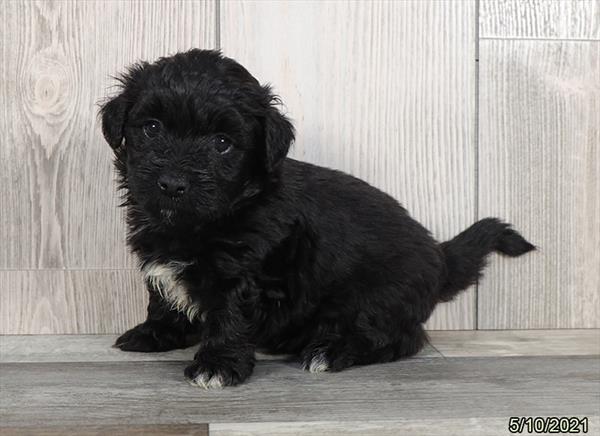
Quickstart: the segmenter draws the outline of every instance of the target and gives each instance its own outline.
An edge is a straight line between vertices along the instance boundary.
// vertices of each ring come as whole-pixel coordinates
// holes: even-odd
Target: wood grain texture
[[[600,197],[600,42],[495,41],[481,41],[480,54],[479,204],[481,216],[500,216],[511,222],[528,238],[539,247],[539,251],[517,260],[494,258],[479,286],[478,326],[484,329],[567,328],[600,327]]]
[[[138,59],[152,60],[158,56],[193,47],[215,47],[215,10],[213,1],[127,1],[30,1],[20,0],[2,3],[2,58],[0,62],[1,91],[0,122],[0,184],[11,188],[0,191],[0,239],[3,243],[0,252],[0,267],[8,269],[55,268],[118,268],[135,265],[125,248],[123,219],[118,211],[110,149],[103,141],[97,119],[97,103],[115,91],[111,76]]]
[[[210,436],[310,436],[314,435],[325,436],[342,436],[349,435],[372,436],[391,436],[406,435],[429,436],[503,436],[507,434],[508,418],[483,418],[479,417],[466,419],[439,419],[431,418],[418,420],[370,421],[284,422],[249,423],[218,423],[209,425]],[[591,416],[589,426],[593,430],[600,428],[600,416]]]
[[[555,39],[600,39],[600,3],[596,0],[480,0],[480,38],[532,38]]]
[[[187,425],[183,424],[167,425],[130,425],[121,423],[117,425],[99,425],[89,426],[84,422],[76,426],[64,426],[60,425],[54,426],[16,427],[0,427],[0,435],[5,436],[23,436],[27,435],[34,436],[209,436],[208,425],[204,424],[199,424]]]
[[[290,421],[405,420],[416,422],[432,418],[432,409],[436,419],[507,418],[511,416],[597,416],[600,402],[600,360],[596,357],[537,357],[420,359],[356,368],[338,373],[309,374],[301,370],[298,365],[272,361],[258,362],[253,376],[247,383],[235,388],[207,391],[188,385],[183,378],[184,362],[145,362],[6,364],[0,366],[0,412],[3,426],[110,425],[125,421],[130,425],[142,424],[280,422]]]
[[[600,356],[600,329],[569,329],[565,330],[553,329],[551,330],[508,330],[500,331],[496,330],[452,331],[438,331],[430,333],[431,340],[436,349],[445,357],[488,357],[497,356],[501,357],[516,356],[565,356],[588,355]]]
[[[197,350],[197,345],[185,349],[156,353],[147,353],[125,352],[112,347],[118,336],[114,335],[0,335],[0,363],[79,362],[157,361],[187,361],[192,359]],[[428,343],[425,347],[415,358],[443,357]],[[258,352],[256,356],[258,360],[291,360],[292,356],[286,355],[272,355]]]
[[[0,331],[4,334],[17,334],[25,332],[29,334],[120,333],[145,319],[147,296],[140,273],[133,270],[46,270],[32,271],[0,271]]]
[[[221,43],[224,53],[240,61],[262,82],[271,82],[282,98],[298,130],[293,157],[346,171],[363,179],[391,194],[440,239],[450,238],[473,222],[475,216],[474,201],[475,181],[474,176],[475,2],[336,2],[226,1],[221,4]],[[454,303],[440,306],[428,327],[465,329],[474,327],[474,293],[471,289]]]

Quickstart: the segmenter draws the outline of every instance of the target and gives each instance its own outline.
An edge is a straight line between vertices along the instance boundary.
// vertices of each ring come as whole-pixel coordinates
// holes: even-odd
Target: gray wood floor
[[[245,385],[235,388],[207,391],[192,387],[183,380],[182,371],[194,350],[155,354],[124,353],[110,347],[115,336],[0,336],[0,434],[152,434],[206,434],[205,424],[209,424],[210,434],[229,435],[256,434],[394,434],[402,433],[434,435],[506,434],[509,416],[586,416],[590,418],[590,434],[600,434],[600,330],[539,330],[500,332],[473,331],[465,332],[431,332],[432,345],[416,357],[395,363],[356,368],[335,374],[310,374],[302,371],[298,363],[286,357],[260,356],[254,375]]]

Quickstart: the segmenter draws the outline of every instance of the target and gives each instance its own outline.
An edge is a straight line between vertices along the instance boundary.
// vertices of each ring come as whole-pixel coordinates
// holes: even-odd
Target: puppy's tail
[[[443,301],[449,301],[462,290],[475,283],[480,277],[485,266],[486,257],[493,251],[512,257],[520,256],[537,248],[523,238],[517,231],[513,230],[509,224],[502,222],[496,218],[486,218],[477,222],[449,241],[442,243],[441,247],[445,256],[448,274],[446,281],[440,292],[439,299]]]

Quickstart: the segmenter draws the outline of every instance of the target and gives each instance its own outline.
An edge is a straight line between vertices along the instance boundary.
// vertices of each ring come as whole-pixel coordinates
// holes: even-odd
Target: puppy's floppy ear
[[[106,141],[114,150],[120,147],[122,143],[124,135],[124,127],[128,108],[128,104],[125,96],[122,94],[112,99],[102,106],[100,112],[102,120],[102,130]]]
[[[286,116],[283,115],[276,106],[279,102],[278,98],[271,96],[271,101],[265,115],[264,122],[264,132],[265,148],[264,152],[266,169],[270,173],[276,169],[288,153],[291,144],[295,137],[295,132],[293,126]]]

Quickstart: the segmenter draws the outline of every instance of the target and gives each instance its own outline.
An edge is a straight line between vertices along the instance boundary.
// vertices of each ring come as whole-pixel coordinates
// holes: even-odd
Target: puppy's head
[[[154,222],[168,225],[214,220],[227,214],[259,191],[264,182],[275,175],[294,138],[294,131],[290,122],[277,109],[277,99],[266,86],[262,86],[244,67],[215,51],[193,50],[158,60],[154,64],[142,63],[134,65],[121,78],[122,92],[101,107],[102,126],[105,139],[115,152],[117,168],[129,202],[144,211]]]

